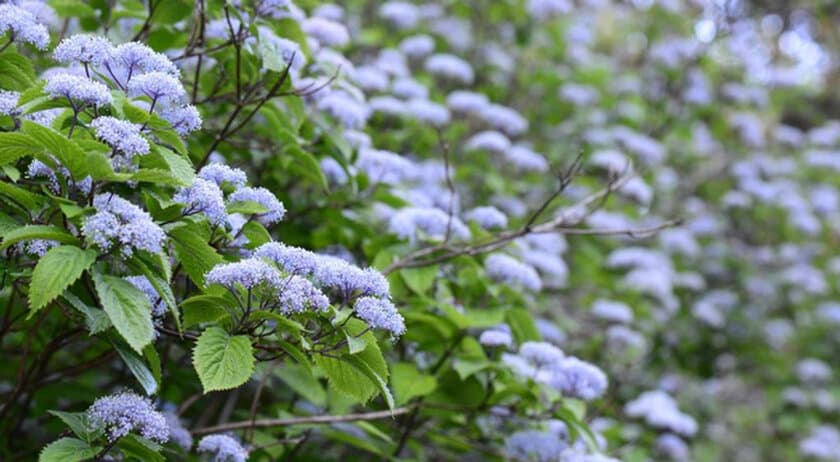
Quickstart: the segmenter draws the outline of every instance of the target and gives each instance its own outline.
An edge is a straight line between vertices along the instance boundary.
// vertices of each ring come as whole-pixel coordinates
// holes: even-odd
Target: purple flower
[[[49,46],[50,38],[49,33],[46,26],[38,23],[36,17],[31,13],[13,4],[8,3],[0,4],[0,36],[8,32],[14,40],[31,44],[37,48],[43,50]]]
[[[536,270],[531,266],[523,263],[510,256],[496,253],[486,258],[484,265],[488,275],[493,280],[528,289],[535,292],[541,290],[542,286],[542,282]]]
[[[132,165],[133,158],[137,155],[147,155],[150,151],[150,146],[148,142],[141,134],[139,125],[108,116],[103,116],[93,120],[90,125],[94,130],[98,138],[105,142],[116,151],[120,159],[114,159],[115,167],[126,167]]]
[[[185,428],[176,414],[172,412],[164,412],[163,414],[169,428],[170,436],[170,441],[176,444],[186,451],[188,451],[192,448],[193,442],[193,438],[189,431]]]
[[[254,250],[253,255],[255,257],[268,259],[274,262],[284,271],[293,275],[306,276],[314,274],[317,267],[321,256],[310,251],[298,247],[290,246],[277,242],[271,242],[262,245]]]
[[[203,437],[199,442],[197,450],[201,453],[209,453],[212,457],[212,462],[245,462],[248,457],[248,453],[237,440],[230,436],[219,434],[214,434]]]
[[[0,90],[0,115],[14,115],[18,113],[17,109],[20,93],[11,91]]]
[[[65,97],[74,104],[87,105],[106,105],[112,103],[112,97],[108,88],[103,84],[94,81],[88,78],[67,73],[55,73],[46,78],[47,81],[44,89],[46,93],[53,97]]]
[[[128,84],[127,89],[128,95],[133,97],[142,96],[147,96],[154,102],[169,103],[178,102],[184,99],[186,95],[184,88],[179,80],[170,74],[162,72],[151,72],[134,77]]]
[[[162,443],[166,442],[169,437],[169,430],[166,420],[163,415],[155,410],[150,400],[131,392],[123,392],[112,395],[98,398],[87,411],[88,418],[93,425],[104,430],[109,441],[113,442],[133,432],[138,434],[147,439]]]
[[[226,185],[237,189],[243,187],[247,181],[247,176],[242,170],[230,167],[220,163],[210,163],[201,169],[198,173],[198,177],[202,179],[214,182],[221,188],[225,188]]]
[[[280,309],[284,314],[301,313],[309,309],[316,311],[325,311],[329,306],[329,299],[316,287],[308,280],[301,277],[293,275],[284,281],[279,290],[279,297]]]
[[[184,136],[201,128],[203,122],[200,114],[197,108],[192,105],[187,105],[176,107],[168,107],[162,110],[160,114],[163,119],[167,121],[170,125],[179,135]]]
[[[322,45],[341,47],[347,44],[350,39],[349,33],[346,27],[339,23],[320,17],[312,17],[305,20],[301,25],[301,27],[305,33],[319,41]]]
[[[277,199],[273,193],[266,189],[261,187],[243,187],[231,194],[229,198],[229,203],[244,202],[255,202],[268,210],[264,212],[256,215],[257,220],[266,225],[272,224],[281,221],[285,213],[285,208],[282,202]]]
[[[429,57],[426,61],[424,65],[426,71],[434,75],[458,81],[462,83],[469,84],[473,82],[474,78],[474,72],[472,66],[466,61],[452,54],[436,54]]]
[[[98,65],[102,63],[105,59],[113,53],[114,48],[111,42],[106,38],[89,34],[77,34],[64,39],[54,50],[54,57],[56,61],[65,64],[70,64],[75,62],[83,64]]]
[[[357,316],[364,321],[371,327],[377,329],[382,329],[390,332],[396,336],[402,335],[405,331],[405,325],[403,317],[399,313],[393,303],[386,299],[371,297],[361,297],[354,303],[354,310]]]
[[[121,87],[125,87],[135,76],[145,73],[159,72],[175,77],[180,77],[180,71],[165,55],[156,52],[144,44],[129,41],[116,47],[103,63],[108,73]]]
[[[450,237],[461,239],[469,239],[471,234],[468,228],[456,217],[450,217],[446,212],[434,207],[407,207],[399,210],[390,218],[388,227],[389,231],[414,243],[422,237],[427,237],[433,240],[442,240],[446,237],[448,229]]]
[[[221,285],[232,291],[240,286],[248,290],[259,289],[266,289],[272,292],[282,286],[283,277],[278,270],[260,259],[248,258],[238,262],[217,264],[205,276],[206,285],[216,284]]]
[[[491,206],[485,206],[481,207],[477,207],[465,213],[466,220],[474,221],[482,228],[486,230],[502,228],[506,228],[508,224],[508,219],[506,215],[495,207]]]
[[[116,246],[124,256],[131,256],[135,250],[145,250],[152,253],[158,253],[162,251],[162,247],[166,236],[162,229],[154,222],[149,214],[128,201],[110,193],[96,195],[93,204],[96,209],[97,213],[87,218],[82,227],[82,234],[90,241],[102,250],[107,251]]]
[[[159,293],[145,276],[128,276],[123,278],[141,291],[142,291],[151,304],[153,317],[158,318],[164,316],[166,311],[166,305]]]
[[[207,216],[211,224],[216,225],[223,225],[227,220],[227,214],[224,201],[223,192],[216,183],[200,178],[195,178],[192,185],[188,187],[180,189],[173,198],[173,201],[186,204],[184,211],[184,215],[189,215],[197,213],[202,213]]]

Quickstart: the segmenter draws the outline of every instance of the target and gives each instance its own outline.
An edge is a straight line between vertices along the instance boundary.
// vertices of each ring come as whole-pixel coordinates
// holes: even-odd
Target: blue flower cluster
[[[208,454],[213,462],[245,462],[248,457],[248,452],[237,440],[230,436],[222,434],[214,434],[203,437],[198,444],[198,452]]]
[[[85,219],[82,228],[82,234],[91,242],[104,251],[108,251],[115,247],[119,248],[121,254],[126,257],[131,256],[135,250],[143,250],[153,253],[160,253],[166,236],[162,229],[154,222],[149,214],[130,202],[112,193],[98,194],[94,199],[93,204],[97,211],[95,214]]]
[[[147,439],[161,443],[168,441],[169,437],[169,429],[165,417],[155,410],[150,400],[131,392],[121,392],[116,394],[98,398],[87,411],[88,420],[95,426],[104,430],[109,441],[115,441],[133,432],[138,434]]]
[[[597,367],[574,357],[567,356],[558,348],[548,343],[542,342],[526,342],[520,345],[518,354],[504,354],[502,358],[518,375],[535,380],[558,390],[565,396],[589,401],[598,398],[606,391],[608,384],[606,375]]]

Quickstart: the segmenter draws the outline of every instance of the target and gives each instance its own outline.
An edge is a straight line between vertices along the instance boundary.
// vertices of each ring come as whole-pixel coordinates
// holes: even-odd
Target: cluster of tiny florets
[[[49,46],[50,38],[48,30],[43,24],[39,24],[35,16],[31,13],[11,3],[0,4],[0,35],[9,33],[13,40],[28,43],[39,49],[44,50]]]
[[[76,107],[88,105],[106,105],[112,103],[112,97],[108,87],[101,83],[92,80],[86,77],[67,73],[56,73],[47,77],[44,89],[49,95],[57,98],[61,97],[66,98]]]
[[[203,437],[198,444],[197,450],[201,453],[206,453],[210,455],[213,462],[245,462],[248,457],[248,453],[237,440],[230,436],[221,434],[215,434]]]
[[[218,225],[224,224],[227,220],[227,215],[222,191],[216,183],[200,178],[195,178],[192,185],[188,187],[182,188],[173,196],[173,201],[186,204],[182,214],[187,215],[199,213],[206,215],[211,224]]]
[[[161,252],[166,233],[154,222],[149,214],[130,202],[118,196],[110,194],[98,194],[94,199],[93,204],[97,212],[85,220],[82,229],[82,234],[100,249],[107,251],[117,246],[124,256],[131,256],[135,250],[145,250],[155,254]]]
[[[97,399],[87,411],[88,418],[93,425],[104,430],[109,441],[115,441],[131,433],[136,433],[147,439],[162,443],[166,442],[169,438],[169,429],[165,417],[155,410],[150,400],[130,392],[123,392]]]
[[[148,142],[141,134],[139,125],[108,116],[95,118],[90,124],[94,131],[97,137],[106,143],[114,149],[115,155],[113,161],[116,168],[131,168],[133,157],[145,155],[150,152],[150,146]]]
[[[405,323],[403,318],[394,305],[389,300],[373,297],[361,297],[354,303],[354,310],[357,316],[368,324],[372,328],[385,330],[396,336],[402,335],[405,331]]]
[[[260,222],[267,225],[281,221],[285,214],[285,208],[282,202],[279,201],[273,193],[266,189],[261,187],[243,187],[238,189],[229,196],[230,203],[241,202],[254,202],[264,207],[266,211],[256,215],[256,219]]]

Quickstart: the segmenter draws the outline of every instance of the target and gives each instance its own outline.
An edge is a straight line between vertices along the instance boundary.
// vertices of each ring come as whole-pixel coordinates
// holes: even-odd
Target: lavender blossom
[[[168,107],[162,110],[160,114],[163,119],[167,121],[170,125],[179,135],[184,136],[200,129],[203,122],[200,114],[197,108],[192,105],[187,105],[178,107]]]
[[[265,290],[272,293],[282,287],[283,277],[277,269],[257,258],[249,258],[236,262],[218,264],[205,274],[205,285],[217,284],[223,286],[231,291],[235,291],[238,286],[248,290]]]
[[[212,462],[246,462],[248,458],[248,453],[237,440],[230,436],[221,434],[213,434],[203,437],[198,444],[197,451],[201,453],[208,453],[212,458]]]
[[[88,78],[67,73],[56,73],[47,77],[44,89],[46,93],[53,97],[66,97],[73,105],[106,105],[112,103],[112,97],[110,92],[105,85],[94,81]]]
[[[166,420],[170,435],[170,441],[181,447],[183,450],[188,451],[192,448],[193,442],[193,438],[189,431],[184,427],[179,418],[175,413],[167,411],[162,414]]]
[[[152,314],[154,318],[159,318],[165,315],[166,311],[166,305],[159,293],[145,276],[128,276],[123,278],[142,292],[143,292],[150,303],[152,307]]]
[[[207,216],[211,224],[216,225],[223,225],[227,220],[227,215],[224,201],[223,192],[215,182],[206,180],[201,178],[195,178],[192,185],[188,187],[180,189],[173,197],[173,201],[185,204],[186,205],[183,212],[184,216],[198,213],[202,213]]]
[[[476,222],[480,227],[486,230],[506,228],[508,224],[508,219],[506,215],[495,207],[491,206],[485,206],[481,207],[477,207],[465,213],[465,217],[467,220]]]
[[[11,3],[0,4],[0,35],[8,33],[17,41],[28,43],[39,49],[44,50],[49,46],[50,38],[48,30],[43,24],[39,24],[36,17],[31,13]]]
[[[444,125],[450,122],[451,118],[449,111],[447,108],[436,103],[423,99],[416,98],[409,101],[406,106],[407,112],[419,120],[434,126],[439,127]]]
[[[429,57],[426,61],[424,65],[426,71],[434,75],[450,79],[466,84],[471,84],[474,79],[474,72],[472,66],[466,61],[454,55],[448,54],[436,54]]]
[[[519,286],[535,292],[541,290],[542,286],[542,282],[538,274],[534,268],[517,260],[510,256],[498,253],[493,254],[486,258],[484,266],[487,273],[490,278],[498,282],[502,282],[514,286]]]
[[[395,336],[401,336],[405,331],[405,325],[403,317],[399,313],[394,305],[386,299],[382,299],[373,297],[361,297],[355,302],[354,309],[356,315],[367,323],[371,327],[377,329],[382,329],[390,332]]]
[[[453,111],[461,113],[476,114],[485,109],[490,103],[486,95],[474,92],[461,90],[457,90],[450,93],[447,97],[447,106]]]
[[[430,207],[407,207],[399,210],[390,218],[388,228],[390,232],[413,243],[424,237],[434,240],[442,240],[447,236],[459,239],[468,239],[471,234],[468,228],[457,217],[451,216],[438,208]]]
[[[169,429],[165,417],[155,410],[150,400],[131,392],[122,392],[113,395],[98,398],[87,411],[88,418],[93,425],[104,430],[109,441],[113,442],[133,432],[140,434],[144,438],[161,443],[166,442],[169,438]]]
[[[64,64],[79,63],[85,65],[89,65],[98,66],[109,56],[113,53],[114,48],[111,42],[106,38],[90,34],[77,34],[64,39],[55,49],[53,55],[56,61]]]
[[[149,214],[130,202],[111,193],[98,194],[94,199],[93,204],[98,212],[84,220],[81,233],[91,242],[104,251],[108,251],[114,247],[118,247],[122,255],[127,257],[132,255],[135,250],[145,250],[152,253],[158,253],[162,251],[162,247],[166,236],[162,229],[154,222]]]
[[[6,115],[8,116],[17,115],[19,111],[17,109],[20,93],[11,91],[0,90],[0,115]]]
[[[265,225],[273,224],[282,220],[285,214],[285,208],[282,202],[279,201],[273,193],[266,189],[261,187],[244,187],[237,190],[229,196],[229,203],[244,202],[254,202],[264,207],[267,211],[255,215],[259,222]]]
[[[433,52],[435,48],[435,41],[431,36],[423,34],[419,34],[407,37],[400,42],[399,49],[407,56],[411,58],[421,58]]]
[[[343,47],[349,42],[350,38],[348,30],[343,24],[321,17],[312,17],[305,20],[301,25],[301,27],[305,33],[319,41],[322,45],[337,47]]]
[[[90,125],[94,130],[96,136],[114,149],[119,157],[119,159],[114,159],[115,166],[122,167],[130,166],[135,155],[147,155],[150,151],[150,146],[148,142],[141,134],[139,125],[108,116],[103,116],[93,120]]]
[[[159,102],[165,104],[178,102],[184,99],[186,95],[186,91],[180,81],[175,77],[168,73],[155,71],[139,75],[130,80],[127,86],[127,94],[133,97],[142,96],[146,96],[152,100],[152,105]]]
[[[320,311],[325,311],[329,306],[329,300],[323,293],[308,280],[294,275],[283,282],[279,290],[279,297],[280,309],[284,314],[301,313],[307,310]]]
[[[222,189],[230,187],[237,189],[244,187],[247,182],[247,177],[244,171],[219,163],[210,163],[201,169],[198,173],[198,177],[202,179],[214,182]]]

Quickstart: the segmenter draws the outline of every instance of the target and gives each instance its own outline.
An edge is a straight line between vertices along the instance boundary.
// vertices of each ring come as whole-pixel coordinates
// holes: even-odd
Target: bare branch
[[[342,415],[321,415],[307,416],[279,419],[269,419],[251,420],[227,423],[213,426],[194,429],[190,432],[196,436],[242,429],[263,428],[310,424],[328,424],[344,422],[364,421],[391,418],[395,416],[406,414],[412,410],[415,406],[407,406],[391,410],[362,413],[357,413]]]

